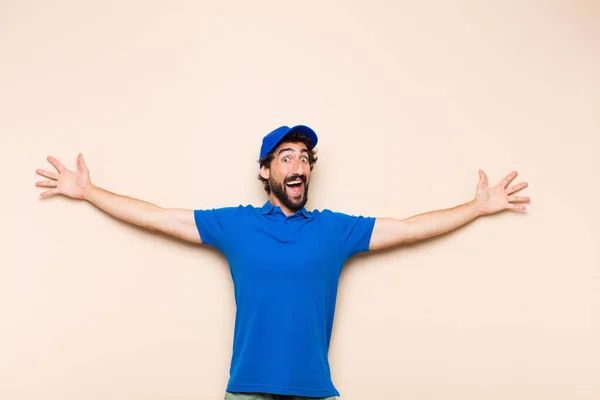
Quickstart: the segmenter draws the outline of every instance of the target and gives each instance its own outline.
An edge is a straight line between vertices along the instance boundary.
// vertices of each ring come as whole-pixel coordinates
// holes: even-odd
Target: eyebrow
[[[294,151],[294,149],[290,148],[283,148],[285,149],[281,149],[278,153],[278,155],[282,155],[280,154],[286,151]],[[301,153],[303,152],[308,153],[308,150],[305,148],[304,148],[300,150],[300,154]]]

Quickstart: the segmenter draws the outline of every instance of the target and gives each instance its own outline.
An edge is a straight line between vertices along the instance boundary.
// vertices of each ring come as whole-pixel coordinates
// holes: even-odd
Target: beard
[[[286,178],[282,184],[269,177],[269,185],[274,196],[287,208],[294,212],[301,210],[306,204],[308,200],[308,184],[304,175],[293,175]],[[297,180],[297,178],[301,180],[304,188],[303,192],[297,196],[290,197],[287,192],[286,187],[286,183]]]

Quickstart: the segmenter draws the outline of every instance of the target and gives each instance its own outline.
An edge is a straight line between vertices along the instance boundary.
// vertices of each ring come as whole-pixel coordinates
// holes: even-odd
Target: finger
[[[57,180],[59,176],[60,175],[54,172],[50,172],[45,170],[37,169],[36,172],[38,174],[48,178]]]
[[[57,169],[58,171],[62,173],[66,169],[58,160],[51,156],[48,156],[48,161],[54,165]]]
[[[85,163],[82,153],[79,153],[77,161],[78,161],[78,167],[79,171],[84,172],[88,172],[87,166]]]
[[[504,188],[517,176],[517,172],[515,171],[513,172],[512,172],[508,175],[501,181],[500,185]]]
[[[58,194],[58,189],[53,189],[41,193],[40,196],[44,198],[45,198]]]
[[[509,203],[508,206],[509,209],[522,211],[527,209],[526,208],[524,205],[520,205]]]
[[[480,179],[479,184],[483,186],[487,185],[487,177],[483,170],[479,170],[479,175]]]
[[[58,185],[57,181],[38,181],[37,183],[36,181],[36,186],[41,187],[57,187]]]
[[[528,186],[529,185],[525,182],[524,182],[517,185],[515,185],[511,187],[506,190],[506,195],[511,194]]]
[[[530,200],[530,198],[529,197],[521,196],[508,196],[507,200],[510,202],[529,202]]]

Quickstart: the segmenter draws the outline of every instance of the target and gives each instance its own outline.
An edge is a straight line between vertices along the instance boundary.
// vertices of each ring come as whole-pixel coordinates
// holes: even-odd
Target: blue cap
[[[313,149],[317,145],[318,138],[315,132],[310,128],[306,126],[302,125],[297,125],[290,128],[291,127],[286,126],[282,126],[274,130],[268,134],[263,138],[262,144],[260,152],[260,159],[264,158],[269,152],[273,150],[284,137],[288,134],[292,132],[296,132],[307,135],[311,142],[309,150]]]

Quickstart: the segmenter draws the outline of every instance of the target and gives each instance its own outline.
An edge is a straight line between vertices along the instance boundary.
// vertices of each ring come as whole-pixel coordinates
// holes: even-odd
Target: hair
[[[316,155],[316,150],[311,148],[313,143],[307,135],[296,132],[292,132],[284,137],[264,158],[258,160],[259,165],[263,166],[266,168],[270,168],[272,160],[274,159],[274,154],[275,148],[284,143],[304,143],[309,150],[309,160],[310,170],[312,171],[313,168],[318,159]],[[263,178],[259,173],[258,178],[263,184],[264,189],[269,195],[271,191],[268,179]]]

